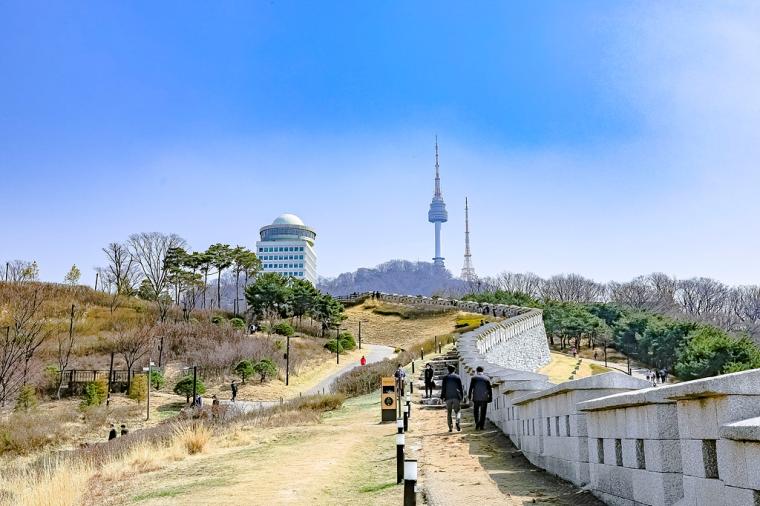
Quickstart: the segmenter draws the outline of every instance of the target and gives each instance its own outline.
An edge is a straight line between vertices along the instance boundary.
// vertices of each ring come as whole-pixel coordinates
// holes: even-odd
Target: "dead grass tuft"
[[[195,423],[191,425],[185,425],[179,426],[175,429],[174,436],[175,443],[178,444],[186,450],[188,454],[193,455],[198,453],[202,453],[209,442],[211,438],[212,433],[209,427],[202,423]]]

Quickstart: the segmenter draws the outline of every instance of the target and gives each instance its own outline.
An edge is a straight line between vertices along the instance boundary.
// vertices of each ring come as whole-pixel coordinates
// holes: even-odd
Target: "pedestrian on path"
[[[433,378],[434,374],[434,371],[430,363],[427,363],[425,367],[424,373],[425,391],[425,396],[431,399],[434,386],[434,382]]]
[[[238,387],[235,380],[234,379],[231,383],[231,395],[232,393],[231,401],[235,403],[236,399],[238,391]]]
[[[456,427],[459,432],[461,429],[461,419],[460,404],[464,396],[461,378],[454,372],[456,368],[452,365],[447,366],[449,374],[444,377],[442,381],[441,398],[446,403],[447,411],[447,421],[450,433],[452,430],[452,409],[456,417]]]
[[[121,424],[120,429],[120,434],[121,436],[125,436],[128,435],[128,431],[129,432],[125,424]]]
[[[111,424],[110,425],[110,429],[109,433],[108,438],[109,441],[115,439],[117,436],[117,432],[115,427],[113,423]]]
[[[475,426],[476,430],[483,430],[485,425],[486,417],[487,405],[492,402],[492,386],[489,378],[483,374],[484,369],[481,365],[476,368],[476,374],[471,380],[468,393],[468,397],[473,401],[474,409]]]
[[[401,364],[397,364],[397,369],[394,374],[395,379],[397,384],[397,389],[403,397],[404,394],[404,390],[405,378],[406,374],[403,369]]]

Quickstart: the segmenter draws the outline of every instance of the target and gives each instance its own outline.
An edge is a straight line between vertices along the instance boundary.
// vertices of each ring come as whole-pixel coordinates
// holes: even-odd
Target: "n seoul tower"
[[[434,266],[444,268],[444,259],[441,255],[441,224],[447,221],[448,217],[445,204],[441,194],[439,169],[437,136],[436,135],[435,150],[435,186],[434,195],[430,207],[428,215],[428,220],[435,225],[435,256],[433,259]]]

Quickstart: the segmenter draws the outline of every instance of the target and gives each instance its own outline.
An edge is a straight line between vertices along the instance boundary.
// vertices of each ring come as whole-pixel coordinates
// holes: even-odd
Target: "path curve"
[[[306,395],[312,395],[321,393],[324,388],[325,393],[332,391],[333,384],[337,378],[357,367],[361,367],[357,361],[351,361],[343,367],[326,377],[313,387],[303,393]],[[363,343],[362,350],[367,352],[364,355],[368,364],[379,362],[394,355],[395,351],[392,347]]]

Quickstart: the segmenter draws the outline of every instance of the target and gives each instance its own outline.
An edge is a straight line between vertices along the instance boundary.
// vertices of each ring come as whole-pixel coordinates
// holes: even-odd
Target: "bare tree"
[[[540,291],[543,281],[540,277],[533,273],[522,273],[504,272],[495,277],[495,285],[500,289],[505,291],[523,293],[536,298],[540,296]]]
[[[603,285],[592,280],[576,274],[556,275],[544,281],[541,288],[541,295],[544,299],[548,299],[564,302],[596,302],[604,299],[606,295],[606,287]]]
[[[24,347],[22,342],[14,331],[12,334],[10,326],[6,326],[0,334],[0,406],[4,407],[6,403],[16,392],[22,380],[21,365],[24,355]]]
[[[6,262],[6,266],[5,279],[10,282],[21,282],[37,280],[39,273],[39,269],[35,261],[17,260]]]
[[[171,248],[186,248],[186,241],[175,234],[165,234],[157,232],[133,234],[129,236],[128,247],[131,256],[139,266],[143,277],[149,281],[157,295],[162,293],[167,289],[169,269],[166,264],[166,256]]]
[[[61,396],[61,390],[63,385],[65,369],[68,367],[69,362],[75,341],[74,327],[75,315],[75,305],[72,303],[70,313],[69,329],[68,333],[59,333],[57,340],[57,358],[59,370],[59,382],[56,395],[60,401]]]
[[[131,383],[131,372],[136,363],[148,354],[152,346],[153,342],[152,328],[149,326],[143,326],[136,329],[130,329],[120,326],[116,331],[113,340],[113,351],[121,355],[125,361],[128,373],[127,388],[128,390]]]
[[[610,294],[611,301],[622,306],[638,310],[656,310],[660,304],[659,295],[646,276],[639,276],[628,282],[621,283],[615,282],[610,282],[608,286]]]
[[[678,281],[675,299],[680,308],[688,315],[694,317],[702,317],[719,313],[724,310],[729,291],[727,286],[717,281],[710,278],[701,277],[687,280],[682,280]]]
[[[657,309],[664,312],[672,310],[676,306],[675,298],[678,282],[676,278],[657,272],[659,273],[653,273],[647,276],[648,281],[655,291],[657,300]]]
[[[104,278],[105,286],[112,286],[119,295],[129,295],[133,294],[139,281],[140,275],[137,263],[135,259],[129,251],[126,245],[120,243],[112,242],[106,247],[102,249],[108,260],[107,266],[101,270],[101,278]]]

